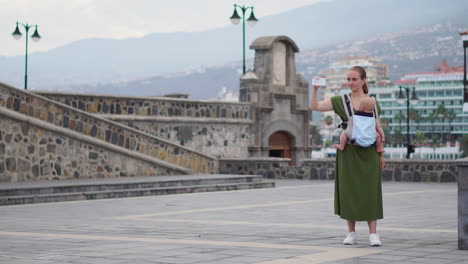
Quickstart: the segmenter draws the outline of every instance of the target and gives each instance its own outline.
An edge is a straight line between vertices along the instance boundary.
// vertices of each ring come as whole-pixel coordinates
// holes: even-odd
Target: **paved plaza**
[[[346,246],[341,244],[347,232],[346,223],[333,213],[333,198],[334,186],[332,181],[310,181],[278,180],[276,189],[264,189],[186,194],[116,199],[6,206],[0,207],[0,263],[24,264],[67,263],[196,263],[212,264],[257,263],[268,264],[344,263],[468,263],[468,251],[457,250],[457,183],[403,183],[387,182],[383,184],[384,219],[378,222],[378,229],[383,241],[383,247],[368,247],[368,233],[366,223],[361,221],[357,226],[358,245]]]

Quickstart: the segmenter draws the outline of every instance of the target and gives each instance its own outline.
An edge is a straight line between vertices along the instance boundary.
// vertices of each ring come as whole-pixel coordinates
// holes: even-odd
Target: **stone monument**
[[[253,121],[249,154],[253,157],[271,157],[290,158],[293,165],[301,160],[310,157],[309,138],[309,125],[310,115],[308,97],[308,84],[301,75],[296,72],[295,53],[299,51],[299,47],[287,36],[268,36],[258,38],[250,45],[250,49],[255,49],[254,71],[249,71],[241,77],[240,86],[240,102],[251,102],[251,117]]]

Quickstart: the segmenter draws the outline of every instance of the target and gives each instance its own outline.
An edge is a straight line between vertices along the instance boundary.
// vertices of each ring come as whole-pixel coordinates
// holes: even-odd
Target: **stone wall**
[[[163,175],[180,174],[180,172],[116,152],[82,141],[79,136],[75,138],[68,137],[24,122],[19,122],[0,114],[0,182],[20,182],[25,181],[48,180],[80,179],[114,177],[156,175]]]
[[[207,153],[212,156],[217,157],[242,158],[248,157],[248,149],[250,142],[250,121],[228,122],[224,120],[217,123],[210,119],[198,120],[194,120],[175,118],[155,120],[148,118],[137,120],[112,119],[125,125],[168,140],[203,153]]]
[[[265,158],[263,159],[251,159],[247,160],[233,159],[220,159],[220,173],[233,174],[248,174],[261,175],[266,178],[287,179],[326,180],[333,180],[335,175],[335,159],[331,158],[327,159],[310,159],[304,160],[297,166],[288,166],[290,159],[271,159]],[[457,177],[458,169],[455,161],[450,161],[404,160],[387,160],[386,165],[382,173],[382,180],[387,181],[426,182],[457,182]]]
[[[179,99],[160,97],[130,97],[106,95],[74,94],[47,92],[36,92],[39,94],[79,109],[145,132],[197,151],[216,157],[245,158],[249,155],[248,150],[251,136],[250,104],[244,103]]]
[[[125,115],[148,116],[179,117],[204,118],[241,119],[247,120],[250,119],[250,104],[246,103],[242,103],[215,101],[192,100],[176,98],[158,97],[136,97],[88,94],[76,94],[53,92],[36,92],[36,93],[51,99],[90,113],[105,115]]]
[[[132,152],[142,154],[149,158],[158,159],[173,165],[190,169],[195,172],[204,173],[212,173],[217,172],[217,160],[209,155],[195,151],[160,138],[149,135],[140,131],[100,117],[92,115],[88,113],[51,100],[27,91],[22,90],[0,83],[0,109],[6,109],[7,112],[11,110],[24,116],[49,123],[52,126],[56,126],[74,132],[78,133]]]

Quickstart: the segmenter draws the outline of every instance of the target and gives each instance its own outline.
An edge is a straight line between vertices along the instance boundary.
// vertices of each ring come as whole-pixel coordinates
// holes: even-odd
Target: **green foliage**
[[[420,131],[417,131],[414,136],[414,142],[417,144],[422,145],[426,144],[427,140],[425,135],[426,134]]]
[[[396,129],[393,135],[392,142],[396,144],[400,144],[400,145],[402,144],[404,139],[404,135],[403,135],[401,130],[400,129]]]
[[[312,126],[310,127],[311,143],[312,147],[316,147],[316,146],[321,144],[322,140],[322,137],[319,130],[316,126]]]
[[[432,137],[430,141],[430,146],[435,149],[435,148],[439,147],[440,141],[440,136],[437,134],[432,134]]]
[[[333,124],[333,117],[329,115],[327,115],[324,120],[326,125],[329,126]]]

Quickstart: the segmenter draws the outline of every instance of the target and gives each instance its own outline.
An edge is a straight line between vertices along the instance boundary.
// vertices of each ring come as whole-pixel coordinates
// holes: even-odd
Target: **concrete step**
[[[265,181],[259,176],[247,176],[241,175],[237,176],[227,175],[197,175],[191,175],[169,180],[165,179],[152,180],[146,179],[137,179],[133,182],[129,179],[122,180],[114,179],[105,180],[98,183],[72,181],[58,185],[61,182],[26,184],[27,186],[22,188],[18,187],[19,184],[10,189],[5,186],[0,186],[0,205],[10,205],[70,201],[100,199],[131,197],[188,193],[237,190],[275,187],[275,183],[270,181]],[[30,186],[32,185],[43,185],[41,186]],[[173,176],[165,178],[173,178]]]

